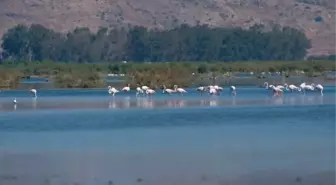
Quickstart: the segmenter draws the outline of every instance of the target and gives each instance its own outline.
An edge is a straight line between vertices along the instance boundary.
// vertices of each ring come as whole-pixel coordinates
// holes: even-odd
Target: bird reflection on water
[[[132,97],[128,96],[124,98],[124,102],[123,103],[124,108],[130,108],[131,104],[131,98]]]
[[[111,97],[94,101],[94,100],[85,98],[78,100],[66,100],[38,99],[34,98],[29,101],[25,100],[19,99],[17,104],[6,102],[0,100],[0,111],[30,110],[57,109],[72,109],[95,108],[120,109],[124,109],[141,108],[145,109],[162,108],[175,108],[198,107],[215,107],[228,106],[251,105],[273,105],[277,106],[282,105],[304,105],[323,104],[334,100],[324,100],[326,96],[316,96],[312,95],[308,96],[298,96],[276,97],[267,97],[256,99],[246,99],[235,96],[227,97],[223,98],[219,97],[209,97],[200,99],[192,98],[188,98],[184,99],[180,98],[172,98],[168,99],[164,98],[138,97]]]
[[[210,99],[209,104],[211,107],[218,106],[218,104],[216,100],[211,100]]]
[[[198,107],[216,107],[227,106],[250,105],[309,105],[318,104],[320,105],[326,102],[330,102],[333,100],[324,100],[324,98],[320,96],[283,97],[266,97],[262,99],[257,100],[251,99],[241,99],[233,96],[233,97],[224,99],[218,98],[198,99],[167,99],[169,100],[161,99],[157,99],[144,97],[138,98],[127,97],[125,98],[112,98],[106,101],[107,100],[94,101],[90,100],[74,101],[68,100],[70,101],[61,100],[63,101],[47,100],[41,100],[33,99],[29,101],[20,99],[17,104],[6,102],[0,101],[0,111],[23,110],[32,110],[55,109],[72,109],[95,108],[121,109],[142,108],[146,109],[159,108],[175,108]]]
[[[14,107],[12,96],[8,93],[7,97],[2,95],[0,98],[0,111],[31,110],[56,109],[93,109],[97,108],[104,109],[123,109],[142,108],[146,109],[161,108],[174,108],[197,107],[214,107],[229,106],[252,105],[272,105],[276,106],[281,105],[302,105],[323,104],[333,102],[336,100],[334,95],[335,89],[327,88],[325,95],[325,97],[313,92],[304,94],[287,92],[282,96],[268,96],[263,90],[250,88],[251,89],[241,89],[239,94],[234,96],[232,95],[225,94],[214,96],[200,96],[198,92],[187,91],[190,92],[183,96],[176,94],[169,96],[165,94],[156,94],[156,96],[136,96],[131,94],[134,92],[127,92],[118,96],[107,96],[104,92],[104,94],[76,96],[77,92],[73,90],[72,95],[64,96],[64,94],[54,96],[58,93],[53,92],[51,96],[45,96],[47,92],[43,92],[44,97],[38,99],[35,97],[28,97],[24,94],[17,96],[17,105]]]
[[[236,97],[234,95],[232,98],[232,106],[235,106],[236,104]]]
[[[35,97],[33,98],[32,99],[32,108],[35,110],[37,107],[37,98]]]
[[[113,100],[110,101],[108,107],[109,109],[116,108],[117,107],[114,97]]]

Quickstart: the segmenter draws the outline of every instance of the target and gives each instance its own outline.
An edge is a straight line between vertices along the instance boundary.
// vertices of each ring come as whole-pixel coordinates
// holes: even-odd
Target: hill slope
[[[0,0],[0,36],[8,29],[19,23],[27,24],[36,23],[52,28],[58,31],[65,31],[84,26],[88,27],[94,31],[101,26],[110,27],[129,25],[140,25],[148,27],[169,28],[182,23],[187,23],[193,25],[198,23],[216,26],[231,26],[248,27],[256,23],[270,24],[276,23],[297,28],[304,30],[306,34],[312,41],[313,47],[308,53],[314,55],[335,53],[335,9],[333,0],[221,0],[143,0],[139,1],[135,0]]]

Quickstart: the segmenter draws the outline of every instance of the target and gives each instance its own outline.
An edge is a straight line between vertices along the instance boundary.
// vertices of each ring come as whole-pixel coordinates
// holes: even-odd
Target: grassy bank
[[[290,78],[291,76],[314,77],[325,78],[324,71],[335,71],[335,65],[334,61],[304,61],[280,62],[276,61],[264,62],[234,62],[230,63],[218,62],[177,62],[155,63],[106,63],[84,64],[54,63],[56,62],[31,62],[5,61],[0,66],[0,88],[5,89],[10,89],[17,88],[21,79],[31,75],[45,77],[50,79],[54,87],[61,88],[97,88],[105,86],[104,79],[108,73],[119,74],[126,74],[122,79],[126,82],[121,84],[115,84],[122,86],[126,83],[134,84],[145,84],[154,88],[159,87],[163,84],[170,86],[177,83],[181,86],[190,86],[194,84],[211,83],[212,77],[216,76],[216,80],[220,79],[224,79],[225,83],[234,83],[233,79],[237,80],[241,77],[235,77],[236,72],[248,73],[253,72],[253,74],[247,79],[251,80],[262,81],[266,78],[269,79],[268,72],[284,72],[284,76],[278,79]],[[264,71],[267,75],[261,75]]]

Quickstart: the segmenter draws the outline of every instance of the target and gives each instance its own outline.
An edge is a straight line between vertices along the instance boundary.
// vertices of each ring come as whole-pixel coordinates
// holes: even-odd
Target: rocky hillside
[[[153,27],[165,29],[173,27],[183,23],[187,23],[193,25],[200,23],[215,26],[231,26],[248,27],[256,23],[271,24],[275,23],[298,28],[304,30],[306,34],[312,41],[313,48],[308,52],[313,55],[330,54],[335,53],[335,9],[334,0],[0,0],[0,34],[2,34],[8,29],[19,23],[29,24],[33,23],[37,23],[59,31],[65,31],[73,29],[76,27],[88,27],[94,31],[101,26],[108,27],[135,25],[140,25],[153,28]]]

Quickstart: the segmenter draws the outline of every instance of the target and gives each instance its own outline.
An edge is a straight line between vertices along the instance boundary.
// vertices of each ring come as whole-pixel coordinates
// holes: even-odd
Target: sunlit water
[[[260,88],[238,88],[237,96],[233,97],[226,90],[221,96],[211,97],[205,94],[201,96],[190,88],[185,96],[162,94],[160,90],[152,97],[135,97],[135,92],[120,93],[114,97],[108,96],[106,89],[90,90],[40,90],[36,99],[32,98],[27,91],[4,91],[0,93],[0,184],[10,185],[71,184],[100,185],[107,184],[195,185],[202,184],[253,184],[257,185],[268,184],[334,184],[335,160],[335,87],[326,87],[322,96],[317,92],[310,92],[305,95],[286,92],[283,97],[271,97],[267,90]],[[18,103],[15,107],[12,102],[15,97]]]

